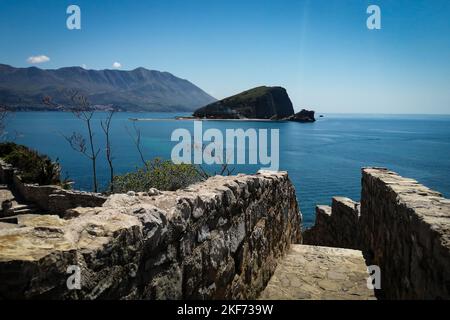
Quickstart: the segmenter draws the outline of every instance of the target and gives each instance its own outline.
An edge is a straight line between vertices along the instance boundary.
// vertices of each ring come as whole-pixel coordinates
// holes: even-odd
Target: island
[[[244,120],[246,119],[251,120],[258,119],[265,120],[307,122],[315,122],[314,112],[304,109],[297,113],[294,112],[293,105],[287,93],[286,89],[278,86],[273,87],[261,86],[240,93],[222,100],[214,102],[196,110],[193,114],[193,118],[202,119],[206,119],[223,120],[227,119]]]

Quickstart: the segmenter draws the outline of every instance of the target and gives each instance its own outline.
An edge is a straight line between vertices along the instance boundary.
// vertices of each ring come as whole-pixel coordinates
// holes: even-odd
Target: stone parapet
[[[367,168],[362,170],[361,232],[363,243],[363,247],[368,253],[369,263],[379,265],[381,269],[383,296],[388,299],[450,299],[450,200],[443,198],[441,194],[430,189],[411,179],[404,178],[389,170],[376,168]]]
[[[329,207],[317,207],[316,226],[304,232],[304,243],[309,244],[358,249],[363,251],[368,265],[376,265],[380,267],[381,275],[381,290],[377,292],[380,298],[393,299],[450,299],[450,200],[443,198],[441,194],[426,187],[411,179],[402,177],[395,173],[383,168],[363,168],[362,173],[362,189],[360,210],[355,202],[339,198],[334,198],[331,213]]]
[[[37,205],[41,211],[53,214],[63,215],[67,209],[78,207],[92,207],[101,206],[106,201],[106,197],[98,193],[94,193],[74,190],[66,190],[57,185],[43,185],[24,183],[21,178],[20,173],[17,169],[15,169],[0,159],[0,182],[7,185],[24,201]]]
[[[316,207],[316,224],[310,229],[305,231],[303,235],[303,243],[306,244],[333,247],[342,248],[359,249],[359,220],[360,212],[359,203],[356,202],[348,198],[340,197],[334,197],[332,200],[332,207],[320,205]]]
[[[289,248],[291,243],[299,243],[301,239],[300,227],[301,219],[294,188],[286,173],[261,172],[256,175],[242,175],[226,177],[217,176],[183,190],[172,192],[158,192],[121,195],[112,195],[101,207],[70,209],[64,219],[57,216],[23,216],[18,218],[16,227],[0,227],[0,298],[103,299],[255,299],[265,287],[276,267],[279,259]],[[69,276],[67,270],[72,265],[80,268],[81,286],[79,290],[69,290],[66,283]]]

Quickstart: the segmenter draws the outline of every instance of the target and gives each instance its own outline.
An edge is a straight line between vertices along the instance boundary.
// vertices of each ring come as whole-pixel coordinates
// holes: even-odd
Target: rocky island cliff
[[[273,87],[261,86],[240,93],[238,94],[210,104],[195,111],[193,116],[197,118],[218,119],[257,119],[280,120],[286,120],[302,122],[315,122],[314,111],[303,110],[295,115],[293,105],[285,89],[281,87]]]

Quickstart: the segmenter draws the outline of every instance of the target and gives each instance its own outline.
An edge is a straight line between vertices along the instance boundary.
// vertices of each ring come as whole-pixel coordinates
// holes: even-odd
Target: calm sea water
[[[304,219],[304,225],[311,225],[314,221],[314,209],[316,204],[330,204],[332,196],[346,196],[358,201],[360,196],[360,168],[366,166],[378,166],[387,167],[403,175],[411,177],[449,197],[450,193],[450,116],[410,116],[326,115],[314,124],[262,122],[203,122],[204,130],[214,127],[222,130],[236,128],[278,128],[280,132],[280,169],[288,171],[291,179],[295,185]],[[75,131],[85,130],[81,122],[69,113],[35,112],[15,113],[7,126],[8,134],[19,133],[17,142],[37,149],[49,155],[54,159],[58,158],[63,167],[63,172],[76,182],[75,188],[87,190],[91,189],[90,164],[88,160],[71,149],[61,135],[69,135]],[[120,113],[115,115],[112,131],[114,161],[117,173],[123,173],[140,166],[139,157],[126,128],[132,125],[128,118],[163,118],[174,117],[174,114],[149,113]],[[170,142],[170,137],[173,130],[179,128],[193,129],[193,121],[153,121],[137,123],[142,133],[142,140],[146,158],[160,157],[168,159],[175,143]],[[99,160],[99,176],[102,186],[106,187],[108,176],[107,165],[102,154]],[[98,122],[106,115],[99,113],[94,120],[97,142],[103,144],[103,135]],[[236,172],[254,173],[258,170],[258,166],[235,166]]]

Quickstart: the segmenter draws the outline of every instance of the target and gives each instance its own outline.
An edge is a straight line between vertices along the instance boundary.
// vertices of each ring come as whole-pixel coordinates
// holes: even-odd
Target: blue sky
[[[169,72],[191,81],[218,99],[260,85],[279,85],[286,88],[297,109],[310,108],[324,112],[377,113],[450,113],[450,0],[369,0],[161,0],[108,0],[50,0],[46,1],[26,0],[0,0],[0,62],[18,67],[30,66],[27,60],[30,56],[47,55],[51,60],[36,66],[43,68],[54,68],[85,65],[93,69],[112,68],[113,62],[119,62],[123,71],[141,67]],[[82,30],[69,31],[66,27],[66,8],[71,4],[80,5],[82,15]],[[381,7],[382,30],[368,30],[366,26],[367,8],[371,3]]]

